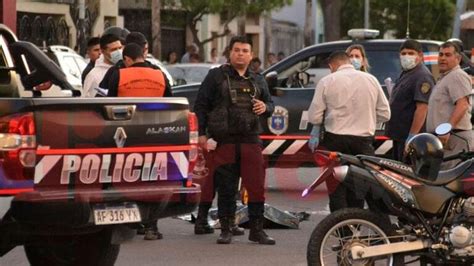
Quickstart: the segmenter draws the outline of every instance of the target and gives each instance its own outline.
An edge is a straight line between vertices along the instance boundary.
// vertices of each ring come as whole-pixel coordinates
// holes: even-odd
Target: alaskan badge
[[[269,117],[267,121],[269,130],[275,135],[279,135],[283,134],[287,131],[288,127],[289,119],[289,114],[287,109],[281,106],[275,106],[274,112],[273,113],[271,117]]]

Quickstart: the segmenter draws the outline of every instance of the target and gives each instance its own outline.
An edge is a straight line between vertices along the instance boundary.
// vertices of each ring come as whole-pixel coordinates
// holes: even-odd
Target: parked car
[[[190,84],[195,83],[201,83],[209,71],[211,69],[219,66],[219,64],[197,63],[187,63],[185,64],[175,64],[167,66],[169,71],[173,78],[176,82],[176,85]]]
[[[83,57],[77,53],[72,49],[66,46],[58,45],[52,45],[43,49],[49,58],[53,60],[62,70],[66,76],[68,81],[74,88],[78,90],[82,90],[82,86],[81,77],[82,72],[87,65],[87,61]]]
[[[146,60],[151,63],[159,67],[161,71],[165,74],[170,83],[171,87],[172,86],[176,85],[176,83],[166,66],[159,60],[157,59],[152,55],[148,53],[147,56]]]

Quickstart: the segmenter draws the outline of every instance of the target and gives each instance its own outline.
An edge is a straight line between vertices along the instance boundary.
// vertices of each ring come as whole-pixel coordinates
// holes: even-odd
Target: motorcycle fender
[[[326,181],[327,179],[332,177],[341,182],[344,180],[347,175],[347,174],[349,167],[347,166],[338,166],[336,167],[328,167],[323,170],[320,174],[313,182],[310,186],[309,186],[302,192],[301,197],[305,197],[311,193],[314,189]]]

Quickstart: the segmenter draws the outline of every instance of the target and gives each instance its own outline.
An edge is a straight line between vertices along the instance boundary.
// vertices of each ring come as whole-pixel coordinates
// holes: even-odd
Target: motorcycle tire
[[[358,232],[361,231],[362,226],[378,234],[382,244],[389,243],[389,239],[387,237],[396,235],[392,226],[384,217],[365,209],[351,208],[339,210],[331,214],[321,221],[312,232],[307,248],[307,262],[309,266],[332,265],[374,265],[374,261],[369,258],[364,261],[358,260],[352,260],[350,257],[350,247],[355,244],[358,245],[370,246],[366,239],[353,236],[350,232],[350,228],[346,225],[356,225]],[[327,257],[323,260],[323,250],[329,250],[324,248],[326,243],[334,232],[340,238],[336,243],[339,245],[343,244],[338,251],[334,251],[335,245],[331,246],[330,251],[334,253],[333,259],[332,263],[328,261]],[[404,256],[400,254],[393,254],[386,257],[387,265],[404,265]],[[345,234],[351,236],[347,240],[343,240]]]
[[[38,243],[25,245],[24,249],[28,260],[32,266],[41,266],[46,265],[53,266],[60,265],[77,266],[81,265],[96,266],[110,266],[114,265],[120,250],[120,244],[111,244],[111,230],[106,229],[101,231],[84,235],[70,236],[45,236],[41,244]]]

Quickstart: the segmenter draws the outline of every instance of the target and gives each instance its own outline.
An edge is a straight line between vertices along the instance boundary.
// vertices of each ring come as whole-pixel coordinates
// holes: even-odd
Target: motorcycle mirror
[[[442,136],[447,134],[451,132],[452,130],[452,125],[449,123],[442,123],[436,127],[435,132],[437,135]]]

